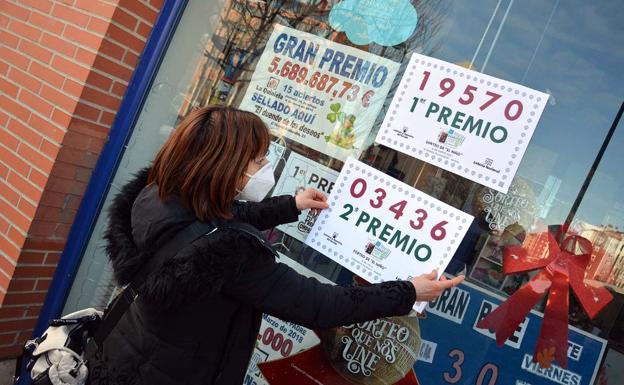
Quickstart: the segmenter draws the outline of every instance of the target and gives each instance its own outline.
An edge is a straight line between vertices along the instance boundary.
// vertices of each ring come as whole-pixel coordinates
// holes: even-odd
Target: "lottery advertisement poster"
[[[398,63],[361,50],[333,42],[315,35],[275,24],[274,29],[258,62],[249,85],[239,108],[258,114],[269,127],[274,135],[288,138],[342,161],[349,156],[359,156],[388,93],[399,67]]]
[[[308,245],[370,282],[376,282],[407,278],[430,272],[437,268],[441,273],[446,268],[472,221],[473,217],[377,170],[349,157],[340,174],[329,199],[330,207],[321,213],[306,241]],[[420,303],[414,308],[420,312],[425,306]]]
[[[473,71],[457,65],[414,53],[411,57],[406,70],[376,138],[377,142],[506,194],[547,102],[549,95],[514,83]]]
[[[294,152],[291,152],[279,179],[276,184],[273,195],[295,195],[301,191],[311,187],[329,195],[339,174],[338,172],[313,161]],[[280,230],[302,242],[306,239],[318,215],[311,210],[304,210],[301,214],[296,222],[284,224],[277,227]]]

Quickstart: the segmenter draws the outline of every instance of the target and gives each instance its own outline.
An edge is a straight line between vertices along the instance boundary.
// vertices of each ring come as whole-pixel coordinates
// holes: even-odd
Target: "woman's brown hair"
[[[205,221],[216,218],[231,218],[230,208],[237,193],[237,188],[247,168],[249,162],[265,154],[269,146],[270,136],[268,129],[259,117],[253,113],[223,106],[207,106],[192,111],[185,117],[165,143],[156,156],[149,174],[148,183],[154,183],[158,185],[160,200],[165,201],[173,195],[178,195],[183,205],[192,210],[200,220]]]

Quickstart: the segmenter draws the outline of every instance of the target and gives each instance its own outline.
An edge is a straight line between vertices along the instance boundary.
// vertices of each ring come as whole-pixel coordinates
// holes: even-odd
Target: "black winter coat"
[[[411,282],[398,281],[361,287],[344,287],[322,284],[315,279],[302,276],[284,264],[276,263],[274,255],[253,236],[239,230],[223,229],[202,238],[191,248],[172,256],[155,272],[149,276],[137,300],[126,313],[104,343],[103,354],[113,383],[151,385],[168,384],[218,384],[241,385],[257,337],[263,312],[313,329],[329,328],[377,318],[407,314],[415,301],[416,294]],[[160,247],[197,218],[176,199],[163,203],[157,198],[157,186],[146,187],[147,170],[142,170],[114,199],[109,214],[109,225],[106,232],[107,252],[112,263],[116,281],[126,284],[142,264]],[[235,203],[232,211],[236,220],[263,230],[296,220],[299,214],[292,196],[267,198],[259,203]]]

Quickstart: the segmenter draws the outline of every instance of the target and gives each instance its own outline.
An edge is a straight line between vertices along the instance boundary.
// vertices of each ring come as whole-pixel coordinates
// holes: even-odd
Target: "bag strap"
[[[102,320],[94,335],[87,344],[86,348],[89,353],[95,353],[137,297],[140,289],[149,275],[163,265],[165,259],[175,255],[198,238],[218,230],[212,223],[203,223],[196,221],[181,230],[159,250],[150,259],[134,276],[126,287],[113,301],[106,311]]]

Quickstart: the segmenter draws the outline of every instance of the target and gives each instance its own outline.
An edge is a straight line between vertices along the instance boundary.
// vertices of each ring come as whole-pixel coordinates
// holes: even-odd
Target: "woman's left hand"
[[[316,212],[329,207],[326,195],[319,191],[315,189],[311,188],[307,188],[307,189],[295,195],[295,198],[297,209],[301,211],[308,209],[312,209],[315,213]]]

